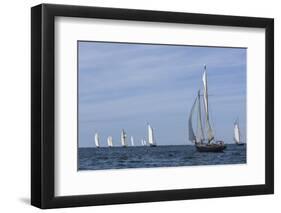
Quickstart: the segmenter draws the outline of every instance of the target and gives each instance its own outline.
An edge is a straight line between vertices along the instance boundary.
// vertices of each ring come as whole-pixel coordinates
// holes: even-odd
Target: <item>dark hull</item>
[[[202,152],[222,152],[226,147],[226,145],[222,144],[197,144],[196,147],[197,151]]]
[[[245,145],[245,143],[236,143],[236,145],[241,146]]]
[[[156,147],[156,145],[155,144],[151,144],[148,146],[152,147]]]

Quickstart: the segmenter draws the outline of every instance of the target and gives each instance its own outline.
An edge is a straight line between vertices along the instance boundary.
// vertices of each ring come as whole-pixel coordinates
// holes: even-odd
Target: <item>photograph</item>
[[[247,101],[247,47],[200,46],[176,44],[130,43],[78,40],[77,44],[78,110],[78,162],[77,171],[93,170],[170,167],[187,166],[197,166],[243,164],[247,164],[247,113],[246,109]]]

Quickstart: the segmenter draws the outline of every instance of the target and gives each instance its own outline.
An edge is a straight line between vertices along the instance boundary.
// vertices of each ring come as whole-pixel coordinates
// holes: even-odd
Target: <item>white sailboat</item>
[[[241,142],[241,136],[240,132],[239,123],[237,119],[234,123],[234,140],[235,144],[239,145],[243,145],[245,144]]]
[[[98,133],[95,133],[95,144],[98,149],[100,146],[99,141],[99,137]]]
[[[154,131],[152,127],[151,128],[150,124],[147,124],[148,128],[148,142],[150,147],[156,147],[156,144],[154,136]]]
[[[189,140],[194,143],[198,151],[203,152],[216,152],[223,151],[226,147],[223,141],[215,141],[214,138],[214,132],[210,122],[209,110],[208,95],[208,88],[207,77],[206,64],[204,67],[203,79],[202,77],[203,85],[203,100],[204,104],[205,120],[205,127],[204,129],[202,124],[201,107],[201,99],[200,90],[199,90],[196,98],[190,112],[188,124],[189,128]],[[195,118],[196,115],[197,117],[197,128],[194,132],[193,121]]]
[[[122,129],[121,134],[121,144],[123,147],[127,147],[126,138],[127,138],[126,131],[125,133],[124,129]]]
[[[146,146],[147,144],[146,140],[144,139],[143,141],[143,145]]]
[[[134,146],[134,139],[132,135],[130,139],[131,139],[131,146]]]
[[[107,139],[107,143],[109,147],[112,147],[113,145],[113,140],[111,136],[110,135]]]

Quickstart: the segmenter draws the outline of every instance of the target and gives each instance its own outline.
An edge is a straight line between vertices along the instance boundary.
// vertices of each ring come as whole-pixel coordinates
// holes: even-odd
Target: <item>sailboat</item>
[[[127,147],[126,138],[127,138],[126,131],[125,133],[124,129],[122,129],[121,134],[121,144],[123,147]]]
[[[95,133],[95,144],[98,149],[100,146],[99,141],[99,137],[98,133]]]
[[[147,144],[145,139],[142,139],[142,145],[144,146],[148,145]]]
[[[190,112],[188,124],[189,128],[189,140],[195,144],[197,151],[202,152],[219,152],[223,151],[226,147],[226,146],[223,141],[215,141],[215,137],[213,129],[210,122],[209,109],[208,96],[207,73],[206,68],[206,64],[204,67],[203,79],[202,77],[203,83],[203,97],[205,117],[205,127],[203,130],[201,111],[201,97],[200,90],[198,91],[197,96],[194,102]],[[195,132],[194,129],[193,124],[194,116],[196,116],[197,114],[197,129]]]
[[[111,136],[110,135],[107,139],[108,146],[111,147],[113,146],[113,140]]]
[[[241,142],[241,136],[240,132],[239,123],[237,119],[234,123],[234,141],[236,145],[243,145],[245,144]]]
[[[134,146],[134,139],[132,135],[130,139],[131,139],[131,146]]]
[[[156,144],[154,136],[154,131],[152,127],[151,128],[150,124],[147,124],[148,128],[148,142],[150,147],[156,147]]]

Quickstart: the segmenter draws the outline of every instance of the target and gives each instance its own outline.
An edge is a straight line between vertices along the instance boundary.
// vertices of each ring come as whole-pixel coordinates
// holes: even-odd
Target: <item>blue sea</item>
[[[197,152],[195,146],[189,145],[160,146],[154,147],[143,146],[135,147],[115,147],[107,148],[109,147],[91,148],[78,148],[79,159],[78,166],[79,170],[97,170],[114,169],[137,168],[167,167],[189,166],[202,165],[236,164],[246,164],[246,145],[239,146],[234,144],[227,144],[227,148],[222,152],[217,153]]]

